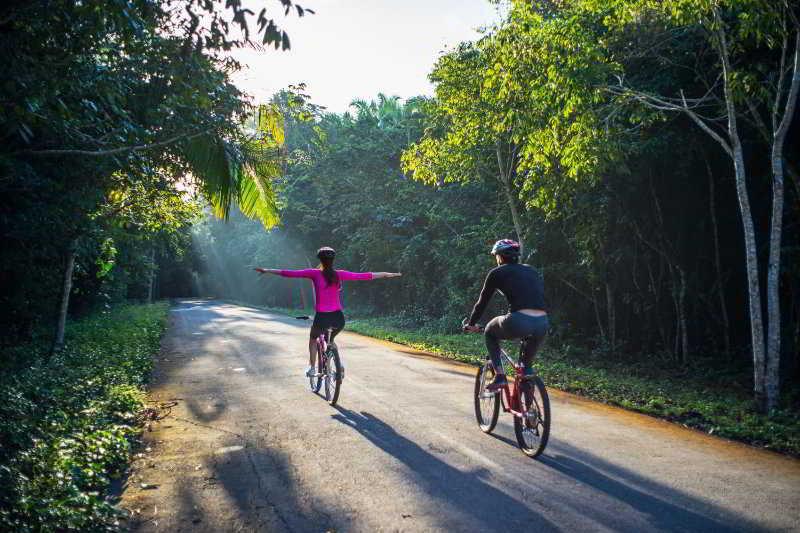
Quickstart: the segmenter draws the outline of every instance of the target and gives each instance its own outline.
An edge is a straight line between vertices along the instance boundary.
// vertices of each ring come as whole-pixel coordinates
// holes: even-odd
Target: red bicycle
[[[514,379],[498,391],[491,392],[486,390],[486,385],[492,381],[496,374],[493,363],[489,360],[480,368],[476,376],[474,401],[476,418],[480,429],[485,433],[491,433],[497,424],[501,403],[504,412],[510,412],[514,417],[514,428],[519,448],[530,457],[537,457],[543,452],[548,442],[551,420],[549,399],[545,385],[535,371],[533,375],[525,375],[523,366],[514,360],[502,349],[502,358],[510,364],[514,371]],[[520,360],[523,354],[527,339],[520,339]]]
[[[330,405],[335,405],[338,399],[344,374],[344,369],[336,345],[330,342],[331,335],[334,328],[328,328],[324,333],[319,335],[316,340],[317,355],[316,360],[317,372],[309,378],[310,389],[317,394],[324,383],[324,396]],[[310,316],[298,316],[297,319],[308,320]]]

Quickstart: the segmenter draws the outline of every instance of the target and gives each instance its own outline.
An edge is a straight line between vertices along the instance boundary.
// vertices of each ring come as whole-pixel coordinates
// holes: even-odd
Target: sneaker
[[[306,371],[305,374],[306,377],[309,378],[315,377],[316,373],[313,366],[308,366]]]
[[[495,392],[507,386],[508,384],[505,374],[497,374],[491,383],[486,386],[486,390],[489,392]]]

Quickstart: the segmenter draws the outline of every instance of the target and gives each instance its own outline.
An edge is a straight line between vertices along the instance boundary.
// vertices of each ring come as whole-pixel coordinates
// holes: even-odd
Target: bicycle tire
[[[322,354],[319,349],[319,345],[317,345],[317,355],[316,360],[317,372],[317,376],[313,376],[309,378],[309,382],[311,391],[315,393],[319,392],[323,382],[323,376],[325,371],[324,358]]]
[[[331,345],[328,349],[327,366],[324,377],[325,383],[325,398],[331,406],[335,405],[338,399],[341,388],[342,378],[341,363],[337,348]]]
[[[481,396],[484,392],[486,382],[488,382],[487,375],[488,370],[493,368],[489,362],[480,367],[476,376],[474,398],[474,403],[476,419],[480,429],[485,433],[491,433],[495,427],[497,423],[499,415],[500,397],[499,393],[495,393],[492,399],[482,398]]]
[[[526,412],[530,412],[529,406],[535,406],[536,412],[535,424],[530,418],[523,418],[519,416],[514,416],[514,429],[518,444],[523,453],[532,458],[538,457],[545,449],[549,438],[551,419],[549,397],[545,386],[542,380],[537,375],[531,382],[530,388],[520,387],[520,405]],[[526,436],[531,436],[531,442],[527,441]],[[538,399],[536,394],[538,391]]]

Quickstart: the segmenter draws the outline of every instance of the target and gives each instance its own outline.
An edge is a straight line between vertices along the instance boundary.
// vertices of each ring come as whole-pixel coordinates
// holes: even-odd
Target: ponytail
[[[319,267],[326,282],[328,286],[335,285],[339,285],[339,278],[337,273],[333,267],[333,258],[321,258]]]

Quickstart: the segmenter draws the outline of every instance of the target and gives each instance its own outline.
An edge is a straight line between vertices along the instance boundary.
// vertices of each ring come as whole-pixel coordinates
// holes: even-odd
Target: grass
[[[166,325],[167,303],[150,305],[130,305],[118,307],[68,324],[65,350],[46,363],[47,346],[44,340],[3,350],[0,374],[0,530],[23,532],[32,531],[107,531],[118,529],[118,512],[106,496],[113,477],[121,473],[129,460],[131,438],[137,434],[137,416],[144,404],[144,385],[152,367],[152,357],[157,351]]]
[[[573,348],[546,344],[535,365],[548,386],[579,395],[601,402],[664,419],[708,433],[795,456],[800,456],[800,414],[797,409],[787,408],[766,416],[755,411],[748,385],[747,369],[734,369],[722,367],[710,360],[697,361],[692,368],[676,368],[673,364],[655,358],[622,360]],[[391,317],[349,319],[347,330],[372,337],[391,341],[443,357],[477,365],[485,359],[486,349],[481,335],[444,334],[422,328],[398,327],[404,321]],[[272,309],[290,315],[300,314],[304,311],[286,309]],[[508,352],[516,354],[517,346],[515,342],[506,346]]]

